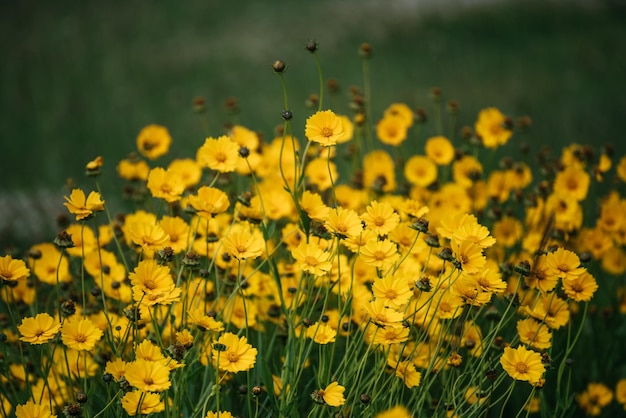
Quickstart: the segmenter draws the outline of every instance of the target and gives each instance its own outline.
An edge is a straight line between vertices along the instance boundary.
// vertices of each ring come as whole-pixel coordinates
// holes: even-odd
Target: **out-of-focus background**
[[[110,0],[105,2],[27,1],[2,3],[0,15],[0,42],[2,53],[0,72],[0,232],[3,241],[48,238],[49,226],[62,206],[63,185],[69,176],[91,188],[82,175],[85,163],[100,154],[105,159],[104,191],[119,194],[114,165],[135,149],[136,134],[148,123],[167,125],[174,139],[171,157],[192,156],[207,134],[190,104],[196,95],[207,99],[209,132],[219,136],[224,122],[233,120],[223,106],[225,99],[236,97],[240,110],[236,122],[271,136],[283,109],[280,81],[270,68],[276,58],[287,62],[286,81],[295,122],[302,126],[308,111],[303,105],[307,96],[319,89],[314,59],[303,47],[308,38],[317,40],[324,75],[338,80],[342,90],[326,104],[347,114],[347,92],[350,85],[362,86],[361,62],[356,51],[364,40],[374,48],[371,63],[373,114],[375,118],[392,102],[402,101],[414,108],[431,106],[427,95],[433,85],[441,88],[445,99],[459,100],[461,124],[472,125],[480,108],[494,105],[510,116],[531,115],[533,125],[530,137],[536,147],[548,144],[558,148],[570,142],[589,143],[597,147],[612,142],[618,153],[624,153],[623,125],[626,120],[626,10],[618,0],[565,1],[429,0],[208,1],[195,0],[163,2]]]

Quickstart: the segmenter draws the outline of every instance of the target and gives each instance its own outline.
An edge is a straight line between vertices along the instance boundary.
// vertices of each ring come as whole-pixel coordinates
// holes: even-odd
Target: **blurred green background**
[[[119,195],[114,165],[135,148],[136,134],[148,123],[167,125],[175,141],[169,158],[194,155],[206,134],[190,103],[195,96],[206,96],[210,134],[221,135],[223,123],[232,119],[223,106],[225,98],[237,97],[240,109],[237,122],[271,137],[283,109],[280,79],[272,73],[271,62],[280,58],[288,65],[286,76],[290,102],[302,138],[306,96],[317,91],[318,83],[314,59],[303,47],[308,38],[317,39],[324,76],[338,79],[343,90],[327,104],[346,114],[348,86],[362,86],[361,62],[356,51],[364,40],[371,44],[374,52],[371,65],[374,118],[392,102],[402,101],[413,107],[431,107],[427,94],[432,86],[441,86],[445,100],[453,98],[461,103],[460,123],[472,125],[480,108],[494,105],[510,116],[530,115],[534,123],[530,137],[536,148],[547,143],[557,148],[572,142],[600,145],[612,142],[620,154],[626,150],[621,132],[626,116],[626,55],[623,47],[626,36],[626,13],[617,1],[408,1],[268,1],[233,2],[197,0],[163,2],[114,0],[103,2],[38,1],[4,2],[0,16],[0,42],[3,58],[0,68],[0,162],[2,169],[0,188],[0,231],[4,241],[23,238],[38,239],[61,209],[63,185],[68,176],[87,186],[83,173],[84,164],[99,154],[105,158],[104,190]]]

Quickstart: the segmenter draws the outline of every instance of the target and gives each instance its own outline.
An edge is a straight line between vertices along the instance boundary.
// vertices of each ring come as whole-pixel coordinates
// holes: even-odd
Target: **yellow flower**
[[[147,183],[147,187],[150,191],[153,197],[157,198],[161,198],[170,203],[180,200],[181,196],[184,191],[185,186],[178,172],[168,169],[167,171],[160,167],[152,169],[149,173]]]
[[[562,285],[563,289],[568,298],[577,302],[589,302],[598,288],[598,285],[594,277],[588,272],[586,271],[573,279],[563,280]]]
[[[147,180],[150,169],[149,165],[143,160],[129,159],[121,160],[117,166],[117,171],[120,177],[130,181],[143,181]]]
[[[583,393],[576,395],[576,400],[580,407],[590,416],[597,416],[601,414],[603,408],[611,403],[613,397],[613,393],[605,384],[593,382],[588,384],[587,388]]]
[[[374,416],[374,418],[413,418],[409,411],[405,406],[401,405],[397,405],[380,413],[379,413]]]
[[[216,321],[215,318],[206,314],[203,309],[199,308],[187,310],[187,320],[188,324],[197,326],[205,330],[209,331],[220,332],[224,330],[223,322],[219,321]]]
[[[61,335],[63,343],[68,347],[77,350],[92,350],[97,342],[101,339],[103,332],[88,319],[70,318],[65,321],[61,330]]]
[[[138,150],[141,154],[150,159],[153,160],[167,153],[172,141],[168,130],[163,126],[153,124],[145,127],[140,131],[136,141]]]
[[[619,161],[616,167],[616,172],[618,176],[618,177],[622,182],[626,182],[626,155],[624,155]]]
[[[615,392],[616,401],[623,405],[626,410],[626,378],[623,378],[618,381],[616,385]]]
[[[308,327],[306,331],[306,336],[312,339],[319,344],[327,344],[335,341],[335,339],[337,332],[332,328],[326,324],[317,322]]]
[[[388,235],[398,224],[400,219],[399,215],[394,210],[390,204],[386,202],[380,202],[373,200],[366,209],[365,213],[360,218],[366,223],[366,227],[380,236]]]
[[[394,344],[398,344],[407,341],[409,337],[409,328],[405,327],[397,327],[387,326],[389,327],[377,328],[369,328],[368,330],[370,334],[367,336],[367,340],[371,339],[372,334],[374,337],[373,344],[379,344],[384,346]]]
[[[361,248],[359,257],[367,264],[383,270],[387,268],[398,260],[400,256],[397,250],[397,245],[388,239],[381,240],[371,239]]]
[[[375,279],[372,287],[372,291],[376,299],[382,300],[389,306],[398,309],[406,304],[412,296],[413,294],[405,278],[399,274],[394,275],[388,275],[380,279]]]
[[[504,247],[511,247],[517,243],[522,238],[523,232],[523,228],[521,222],[514,217],[504,216],[502,219],[496,222],[493,227],[493,234],[498,244]]]
[[[386,306],[384,300],[377,299],[370,302],[365,305],[365,310],[372,321],[376,324],[381,326],[400,327],[402,326],[401,322],[403,321],[404,315],[395,309]]]
[[[112,375],[115,381],[119,381],[120,378],[125,375],[127,363],[120,358],[116,358],[111,360],[106,363],[105,369],[105,373],[108,373]]]
[[[469,155],[464,155],[461,159],[454,162],[452,166],[453,178],[457,184],[465,188],[469,188],[473,185],[475,181],[481,177],[483,170],[482,164],[474,157]]]
[[[33,274],[41,281],[48,284],[55,285],[59,282],[70,282],[72,278],[69,271],[69,260],[51,243],[43,243],[32,246],[30,250],[31,253],[39,252],[42,257],[36,260],[29,258],[28,260],[29,266]]]
[[[354,237],[359,235],[363,229],[363,227],[360,217],[352,210],[339,207],[330,210],[328,217],[325,222],[325,227],[331,232],[342,238]]]
[[[385,192],[389,192],[396,189],[395,165],[389,154],[383,150],[376,150],[367,154],[363,159],[363,185],[364,187]],[[338,200],[341,195],[337,193]]]
[[[558,276],[565,281],[575,279],[586,271],[585,267],[580,267],[580,260],[577,254],[561,247],[559,247],[556,251],[548,253],[546,256],[545,262],[552,274]]]
[[[215,215],[223,212],[227,210],[230,204],[228,197],[224,192],[216,188],[206,186],[202,186],[198,190],[196,195],[190,195],[187,202],[197,211],[198,215],[204,218],[211,218]]]
[[[129,276],[132,285],[133,297],[137,302],[151,306],[157,304],[167,304],[171,303],[180,296],[181,290],[175,286],[169,267],[158,265],[155,260],[148,259],[141,261]]]
[[[338,115],[342,122],[343,134],[337,139],[337,143],[344,143],[350,141],[353,137],[354,129],[354,125],[348,116],[342,115]]]
[[[506,118],[497,108],[487,108],[479,111],[478,119],[475,124],[475,129],[476,133],[482,140],[483,145],[487,148],[496,148],[507,143],[512,133],[505,125]]]
[[[395,375],[401,379],[409,389],[419,386],[421,382],[421,373],[417,371],[414,364],[410,361],[397,361],[397,359],[388,358],[387,363],[389,367],[395,369]]]
[[[421,187],[426,187],[435,182],[437,178],[437,166],[431,159],[426,156],[414,155],[406,162],[404,169],[404,174],[407,181],[413,185]]]
[[[234,417],[230,412],[224,411],[215,412],[209,411],[206,416],[205,418],[234,418]]]
[[[517,321],[517,331],[521,342],[539,350],[547,349],[551,347],[551,334],[548,328],[544,325],[532,318],[528,318]]]
[[[523,346],[516,348],[506,347],[500,359],[500,363],[509,376],[516,380],[527,381],[531,384],[538,383],[546,369],[542,362],[542,358],[540,354],[532,350],[528,350]]]
[[[121,399],[122,406],[129,416],[142,415],[147,415],[152,413],[156,413],[164,411],[165,405],[161,399],[159,394],[140,391],[132,391],[126,393]]]
[[[221,335],[217,342],[213,344],[212,356],[218,367],[221,370],[234,373],[251,369],[254,367],[258,351],[249,344],[245,336],[239,337],[232,333],[226,333]]]
[[[453,249],[456,259],[464,273],[469,274],[476,274],[486,265],[486,259],[482,252],[482,248],[469,240],[465,240],[458,244],[453,245]]]
[[[169,367],[162,362],[153,362],[142,359],[139,359],[127,364],[125,377],[129,384],[141,391],[150,392],[161,392],[168,389],[171,385],[169,379],[170,371]]]
[[[257,230],[251,232],[248,228],[242,227],[243,228],[233,229],[224,239],[224,250],[233,257],[240,260],[257,258],[263,254],[264,244],[263,238]]]
[[[0,280],[7,282],[12,282],[28,278],[30,275],[30,270],[26,266],[23,260],[14,259],[9,255],[0,258]]]
[[[176,172],[179,176],[185,188],[189,188],[194,186],[201,180],[202,174],[202,169],[196,160],[188,158],[184,159],[176,159],[171,162],[168,167],[168,172]]]
[[[307,119],[305,129],[305,135],[309,141],[317,143],[323,146],[331,146],[336,144],[344,135],[342,119],[330,110],[325,110],[323,111],[318,111]]]
[[[384,144],[395,146],[399,146],[407,137],[408,125],[407,127],[406,120],[401,116],[393,115],[389,115],[382,118],[376,125],[376,133],[379,140]]]
[[[223,173],[235,171],[239,158],[239,152],[240,146],[228,136],[221,136],[216,139],[211,137],[205,139],[205,143],[197,150],[197,160],[201,166]]]
[[[104,201],[102,201],[99,193],[92,191],[86,199],[84,192],[80,189],[73,189],[69,198],[64,196],[66,203],[63,204],[68,208],[69,212],[76,215],[76,220],[82,220],[87,219],[93,215],[93,213],[104,210]]]
[[[26,404],[22,405],[18,405],[15,410],[16,418],[55,418],[58,416],[53,415],[48,404],[37,404],[29,400]]]
[[[317,390],[313,392],[311,396],[314,401],[318,403],[324,404],[335,407],[342,406],[345,402],[344,393],[346,388],[342,386],[335,382],[331,382],[326,388]]]
[[[310,192],[308,189],[303,192],[302,198],[300,204],[301,209],[305,211],[309,218],[315,220],[322,222],[326,219],[330,211],[330,208],[324,204],[321,196],[317,193]]]
[[[447,165],[453,160],[454,156],[454,148],[451,143],[448,139],[442,136],[436,136],[430,138],[426,141],[425,148],[425,152],[428,157],[438,165]]]
[[[24,318],[18,328],[21,335],[20,340],[33,344],[42,344],[47,342],[53,338],[58,332],[61,326],[58,320],[46,313],[40,313],[33,317]]]
[[[556,194],[561,194],[570,196],[578,201],[582,201],[586,198],[590,182],[590,176],[583,168],[576,166],[569,166],[557,174],[553,185],[553,189]]]
[[[143,222],[133,222],[127,226],[127,233],[131,241],[146,251],[150,252],[158,250],[168,245],[170,237],[163,229],[160,225]]]
[[[161,227],[170,238],[168,246],[176,253],[179,253],[187,250],[189,246],[189,241],[191,238],[189,225],[180,217],[163,216],[163,217],[159,223]]]
[[[414,122],[414,114],[410,107],[404,103],[393,103],[387,107],[384,112],[384,117],[389,117],[393,116],[398,117],[403,120],[404,124],[408,127],[412,126]]]
[[[339,176],[336,165],[331,161],[325,158],[316,158],[308,163],[305,169],[305,175],[307,178],[309,183],[316,186],[319,191],[324,191],[332,187],[333,184],[336,183]]]
[[[465,240],[469,241],[477,245],[483,249],[491,247],[496,243],[496,239],[490,236],[490,232],[487,227],[480,225],[476,220],[476,218],[464,215],[459,222],[463,222],[458,227],[454,229],[450,237],[455,243],[459,243]],[[441,225],[446,225],[443,221]]]
[[[297,248],[291,251],[292,255],[297,262],[302,271],[310,273],[316,276],[322,276],[329,272],[333,264],[329,261],[330,254],[321,249],[318,244],[311,242],[307,243],[303,241]]]

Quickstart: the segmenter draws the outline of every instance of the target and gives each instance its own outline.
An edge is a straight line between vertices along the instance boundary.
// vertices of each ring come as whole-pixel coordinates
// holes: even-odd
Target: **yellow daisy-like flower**
[[[30,271],[23,260],[14,259],[9,255],[0,258],[0,280],[7,282],[12,282],[24,279],[30,277]]]
[[[206,186],[202,186],[198,190],[196,195],[190,195],[188,198],[188,203],[197,211],[198,215],[204,218],[211,218],[215,215],[223,212],[227,210],[230,204],[228,197],[224,192],[216,188]]]
[[[417,371],[413,362],[409,361],[397,361],[397,359],[388,358],[387,362],[388,366],[395,369],[395,375],[401,379],[409,389],[419,386],[421,382],[421,373]]]
[[[104,203],[99,193],[92,191],[86,198],[84,192],[80,189],[73,189],[69,198],[64,196],[66,203],[64,203],[70,213],[76,215],[76,221],[87,219],[93,215],[96,212],[104,210]]]
[[[167,301],[172,301],[172,297],[176,298],[180,296],[181,290],[176,287],[171,274],[169,267],[160,265],[156,261],[151,259],[142,260],[129,276],[132,285],[133,297],[138,303],[140,301],[150,306],[161,303],[165,304]]]
[[[341,238],[345,238],[358,236],[364,228],[358,214],[352,210],[339,207],[338,208],[330,210],[328,217],[325,222],[325,227],[331,232],[336,234]]]
[[[308,163],[305,169],[305,176],[310,184],[316,186],[319,191],[324,191],[332,187],[334,183],[336,183],[339,176],[336,164],[326,158],[321,157],[312,160]]]
[[[235,171],[239,158],[239,152],[240,146],[228,136],[223,135],[216,139],[211,137],[205,139],[205,143],[197,150],[197,160],[201,166],[223,173]]]
[[[124,159],[119,162],[116,168],[118,173],[120,177],[129,181],[143,181],[147,180],[150,169],[149,165],[144,160],[140,159]]]
[[[397,405],[393,407],[377,414],[376,414],[374,418],[413,418],[409,411],[405,406]]]
[[[372,239],[367,242],[366,245],[361,248],[359,257],[367,264],[380,269],[385,269],[397,261],[400,256],[397,250],[397,245],[389,239],[380,240],[376,239]]]
[[[406,121],[403,117],[396,115],[389,115],[382,118],[376,125],[376,133],[379,140],[384,144],[395,146],[398,146],[407,139],[408,127]]]
[[[157,198],[161,198],[170,203],[180,200],[182,193],[184,192],[185,186],[178,172],[168,169],[167,171],[160,167],[152,169],[149,173],[147,183],[147,187],[150,191],[153,197]]]
[[[483,145],[487,148],[496,148],[507,143],[512,134],[512,132],[505,125],[506,118],[497,108],[487,108],[479,111],[478,119],[475,124],[475,129],[476,133],[482,140]]]
[[[386,108],[384,112],[384,117],[391,117],[393,116],[401,118],[407,127],[411,127],[414,122],[414,113],[410,107],[404,103],[393,103]]]
[[[129,416],[142,415],[147,415],[152,413],[156,413],[164,411],[165,405],[159,394],[140,391],[132,391],[126,393],[121,399],[122,406]]]
[[[61,337],[64,344],[68,347],[77,350],[92,350],[103,335],[103,331],[94,325],[91,320],[87,319],[71,318],[65,321],[61,329]]]
[[[407,181],[413,185],[420,187],[426,187],[435,182],[437,178],[437,166],[431,159],[425,156],[417,155],[413,155],[406,163],[404,169],[404,174]]]
[[[474,157],[469,155],[464,155],[461,159],[454,162],[452,166],[453,178],[457,184],[465,188],[469,188],[481,177],[483,170],[482,164]]]
[[[386,306],[384,300],[380,299],[377,299],[365,305],[365,311],[374,323],[382,326],[401,327],[404,316],[403,314],[395,309]]]
[[[15,410],[16,418],[56,418],[57,416],[52,414],[50,407],[48,403],[41,404],[35,403],[32,401],[28,401],[25,405],[18,405]]]
[[[372,291],[377,300],[379,299],[384,301],[389,306],[397,309],[405,305],[413,295],[413,293],[403,275],[398,274],[394,275],[388,275],[380,279],[373,280]]]
[[[527,381],[531,384],[537,383],[545,372],[546,370],[543,364],[541,355],[534,351],[526,349],[523,345],[517,348],[506,347],[503,354],[500,359],[500,363],[509,376],[516,380]]]
[[[615,392],[616,401],[623,405],[625,410],[626,410],[626,378],[623,378],[618,381],[616,385]]]
[[[168,167],[168,172],[176,172],[179,176],[185,188],[189,188],[194,186],[201,180],[202,174],[202,169],[196,160],[188,158],[184,159],[176,159],[171,162]]]
[[[254,367],[258,351],[249,344],[245,336],[239,337],[232,333],[224,333],[213,345],[212,357],[220,370],[235,373],[251,369]]]
[[[428,158],[429,158],[437,164],[441,166],[450,164],[454,157],[454,148],[451,143],[448,139],[442,136],[437,136],[429,138],[426,142],[425,147],[425,152]]]
[[[590,416],[599,416],[605,406],[609,405],[613,399],[613,393],[608,386],[602,383],[594,382],[588,383],[588,385],[586,390],[580,394],[576,395],[576,400],[579,406]]]
[[[215,412],[209,411],[206,416],[206,418],[234,418],[234,417],[231,413],[227,411],[223,411]]]
[[[127,232],[128,236],[132,242],[140,247],[144,250],[149,252],[158,250],[168,245],[170,237],[163,229],[160,225],[143,222],[134,222],[127,226]]]
[[[342,386],[335,382],[331,382],[326,388],[315,391],[311,394],[312,399],[317,403],[324,404],[335,407],[342,406],[345,402],[344,393],[346,388]]]
[[[163,216],[163,217],[159,223],[163,230],[170,238],[168,246],[176,253],[184,252],[189,246],[189,241],[191,238],[189,225],[180,217]]]
[[[69,262],[66,256],[59,251],[53,243],[44,243],[31,246],[30,253],[39,252],[42,257],[36,260],[29,258],[28,263],[34,275],[41,281],[48,284],[55,285],[59,282],[71,282],[72,277],[69,271]]]
[[[460,243],[453,246],[453,249],[456,259],[464,273],[469,274],[476,274],[486,265],[486,259],[482,252],[482,248],[469,240],[465,240]]]
[[[389,203],[385,202],[372,201],[366,209],[365,213],[360,218],[366,223],[366,227],[380,236],[383,236],[388,234],[399,224],[400,218]]]
[[[40,313],[33,317],[24,318],[18,328],[21,335],[20,340],[33,344],[42,344],[47,342],[53,338],[58,332],[61,326],[58,320],[46,313]]]
[[[224,326],[222,322],[215,320],[215,318],[206,314],[202,308],[195,308],[187,311],[187,320],[188,324],[197,326],[207,331],[220,332],[224,330]]]
[[[517,321],[517,331],[521,342],[539,350],[547,349],[551,347],[551,338],[552,336],[547,326],[539,322],[532,318],[528,318]]]
[[[171,144],[172,140],[168,130],[163,126],[152,124],[141,129],[136,141],[138,150],[141,154],[150,159],[153,160],[167,153]]]
[[[169,378],[170,372],[170,368],[162,362],[153,362],[142,359],[139,359],[127,364],[125,377],[129,384],[141,391],[150,392],[161,392],[168,389],[171,385]]]
[[[257,258],[263,254],[264,244],[263,238],[256,230],[252,232],[246,227],[233,230],[225,237],[223,246],[225,251],[233,257],[240,260]]]
[[[389,154],[383,150],[375,150],[365,155],[363,159],[363,187],[370,188],[376,190],[380,190],[384,192],[389,192],[395,190],[397,186],[395,172],[395,165],[393,160]],[[336,193],[339,200],[340,200],[340,194]]]
[[[546,257],[545,262],[551,271],[552,274],[558,276],[565,281],[575,279],[586,271],[585,267],[580,267],[580,260],[577,254],[561,247],[560,247],[555,251],[547,254]]]
[[[585,271],[580,275],[572,279],[564,280],[562,283],[563,289],[566,295],[571,299],[577,302],[586,302],[590,301],[598,287],[597,281],[595,279],[589,272]]]
[[[582,201],[586,198],[590,183],[590,176],[582,167],[576,166],[569,166],[557,174],[553,186],[554,193],[567,195],[574,198],[578,201]]]
[[[330,212],[330,208],[323,203],[322,197],[318,193],[314,193],[307,190],[305,190],[302,196],[300,204],[301,209],[305,211],[309,218],[322,222],[326,219]]]
[[[405,327],[386,327],[380,328],[370,329],[371,334],[367,336],[370,337],[373,333],[374,337],[373,344],[378,344],[386,346],[393,344],[398,344],[407,341],[409,337],[409,328]]]
[[[318,111],[307,119],[305,129],[305,135],[309,141],[317,143],[322,146],[330,146],[334,145],[343,138],[344,134],[342,119],[330,110],[326,110],[322,111]]]
[[[308,327],[306,331],[306,337],[313,339],[316,343],[321,344],[327,344],[335,341],[335,338],[337,334],[336,330],[326,324],[317,322]]]
[[[295,260],[299,263],[298,266],[304,271],[312,274],[316,276],[322,276],[329,272],[333,264],[329,261],[330,254],[321,249],[315,242],[303,242],[299,244],[297,248],[291,251],[291,253]]]

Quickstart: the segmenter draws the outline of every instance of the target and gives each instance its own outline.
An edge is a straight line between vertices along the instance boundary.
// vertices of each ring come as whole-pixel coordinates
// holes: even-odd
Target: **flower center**
[[[306,256],[305,261],[304,259],[306,265],[312,266],[314,267],[318,265],[318,261],[315,257],[311,256]]]
[[[379,216],[378,215],[375,219],[374,217],[374,224],[379,227],[384,225],[385,223],[385,219]]]
[[[75,341],[79,343],[83,343],[87,341],[87,337],[83,334],[80,333],[75,336]]]
[[[374,258],[379,261],[383,260],[387,257],[386,256],[384,252],[379,250],[380,251],[376,251],[373,255]]]
[[[235,353],[231,352],[227,354],[227,357],[230,362],[237,362],[239,360],[239,356]]]
[[[156,284],[153,279],[149,279],[144,282],[144,287],[150,290],[154,290],[157,287]]]
[[[323,127],[321,131],[321,134],[322,136],[327,138],[332,136],[333,134],[333,130],[327,127]]]
[[[227,159],[227,157],[225,153],[221,152],[217,152],[215,156],[215,158],[218,162],[222,163],[226,161]]]
[[[528,366],[526,363],[522,362],[517,362],[515,365],[515,370],[519,373],[524,374],[528,372]]]
[[[145,377],[144,379],[144,383],[147,385],[152,385],[154,384],[154,380],[150,377]]]

